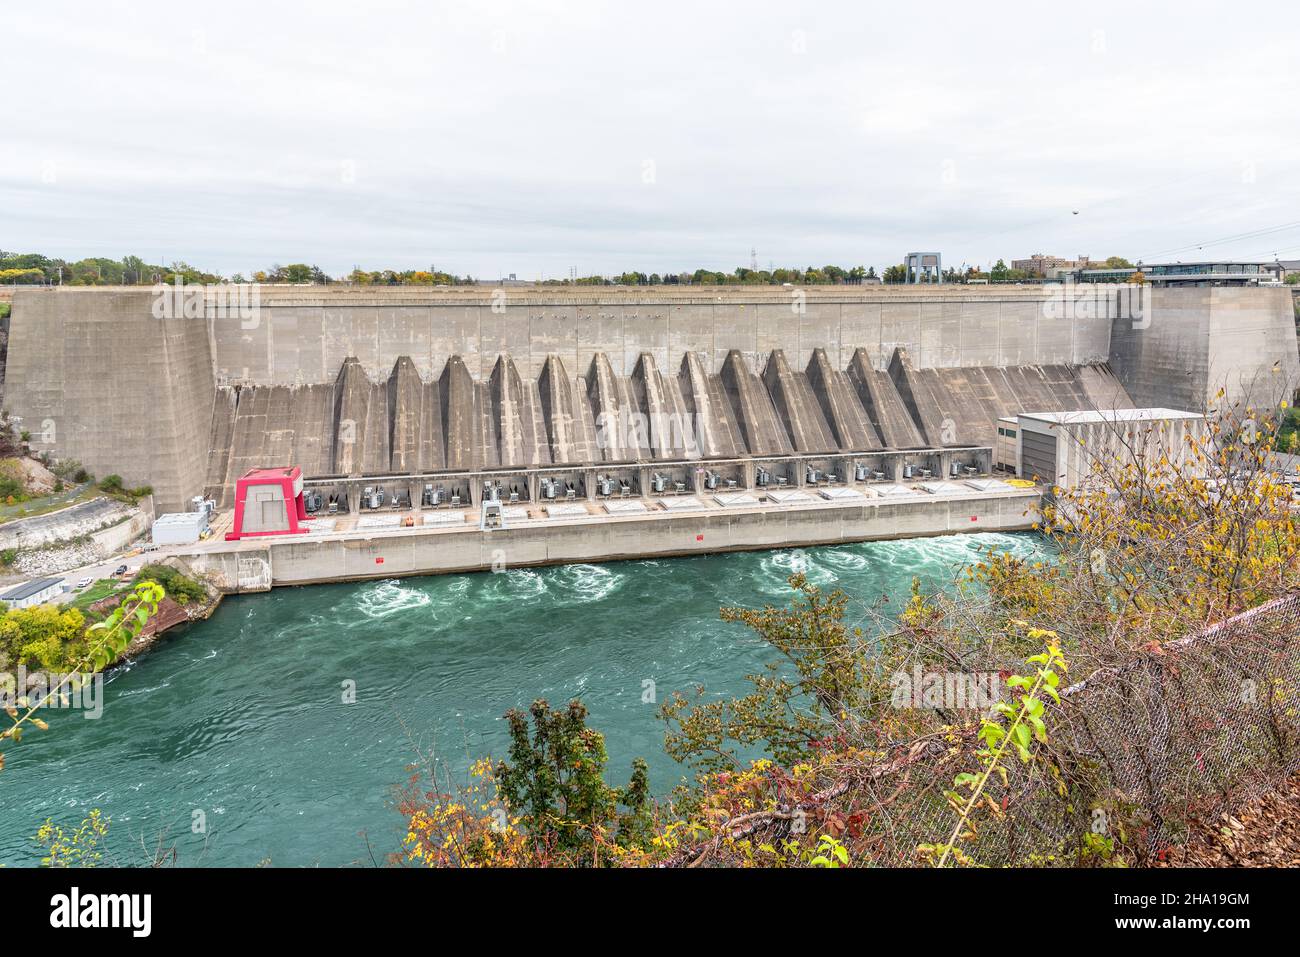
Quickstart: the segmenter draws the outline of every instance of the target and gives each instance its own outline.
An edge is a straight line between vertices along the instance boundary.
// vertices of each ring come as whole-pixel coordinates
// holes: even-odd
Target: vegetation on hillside
[[[38,713],[54,699],[105,668],[122,654],[156,613],[165,593],[156,582],[145,582],[136,586],[132,593],[102,621],[93,623],[83,630],[84,618],[77,610],[63,611],[48,605],[27,609],[5,609],[0,620],[0,636],[6,644],[0,650],[9,668],[28,662],[58,677],[57,681],[44,681],[36,692],[16,687],[15,675],[8,671],[0,673],[6,713],[10,722],[0,733],[0,744],[20,742],[25,730],[32,727],[46,731],[48,726]],[[0,752],[0,771],[4,766],[4,756]]]
[[[62,609],[49,604],[21,609],[7,609],[0,614],[0,659],[8,663],[8,667],[22,666],[50,671],[63,671],[85,656],[87,649],[85,630],[86,622],[81,612],[75,609]]]
[[[184,606],[192,602],[201,602],[207,598],[207,588],[200,582],[187,576],[171,566],[162,564],[147,564],[141,568],[133,580],[135,585],[152,581],[162,586],[168,596],[179,605]]]
[[[119,260],[100,257],[91,257],[72,262],[35,253],[14,253],[0,250],[0,285],[16,284],[25,285],[59,284],[66,285],[135,285],[174,282],[179,276],[184,282],[207,283],[221,281],[219,275],[201,270],[179,261],[169,265],[149,264],[139,257],[128,255]]]
[[[138,500],[152,494],[152,487],[147,485],[128,488],[124,485],[123,479],[118,474],[111,474],[99,481],[97,488],[109,497],[134,505]]]
[[[928,594],[916,586],[903,612],[891,620],[838,591],[825,592],[796,575],[789,608],[725,609],[724,618],[749,627],[772,647],[777,665],[750,678],[751,692],[731,700],[675,694],[663,707],[668,753],[694,770],[694,781],[660,802],[641,800],[636,785],[614,792],[603,783],[604,746],[579,703],[570,704],[559,747],[550,728],[559,719],[541,702],[537,735],[528,740],[518,715],[513,719],[510,763],[479,762],[470,790],[407,788],[400,808],[410,827],[399,861],[430,866],[583,866],[648,865],[839,866],[902,863],[969,866],[999,862],[980,859],[981,838],[1044,794],[1062,802],[1060,837],[1010,828],[1020,842],[1017,860],[1111,866],[1148,860],[1149,811],[1106,790],[1106,770],[1058,749],[1048,735],[1065,669],[1084,677],[1130,666],[1207,625],[1300,588],[1300,522],[1291,508],[1291,490],[1267,468],[1287,409],[1261,409],[1220,399],[1206,430],[1181,436],[1136,424],[1115,425],[1116,452],[1096,460],[1082,485],[1057,492],[1040,525],[1059,550],[1051,562],[1028,562],[993,550],[949,591]],[[993,705],[917,707],[898,700],[898,679],[913,672],[1001,675],[1005,681]],[[937,754],[952,767],[947,787],[899,771],[914,754]],[[582,789],[581,813],[566,814],[555,772]],[[1294,690],[1277,688],[1278,706],[1296,708]],[[900,783],[878,791],[876,781],[892,767]],[[1088,824],[1090,814],[1110,822],[1102,829]],[[929,831],[914,837],[917,820]]]

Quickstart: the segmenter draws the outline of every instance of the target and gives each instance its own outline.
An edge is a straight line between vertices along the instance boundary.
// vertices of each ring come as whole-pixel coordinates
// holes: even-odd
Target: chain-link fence
[[[1215,821],[1223,812],[1271,788],[1300,767],[1300,594],[1273,601],[1188,637],[1149,648],[1120,667],[1101,670],[1063,691],[1060,706],[1048,704],[1046,744],[1034,742],[1034,759],[1025,763],[1008,751],[1005,776],[993,774],[958,846],[963,862],[989,866],[1092,866],[1116,860],[1145,865],[1174,856],[1195,821]],[[976,722],[963,728],[946,728],[891,749],[883,761],[841,764],[819,776],[819,790],[770,814],[754,814],[744,827],[728,830],[720,841],[685,852],[679,863],[702,862],[722,846],[745,841],[770,843],[797,830],[804,819],[839,822],[854,847],[857,864],[907,866],[925,862],[917,847],[946,843],[960,816],[952,798],[968,798],[970,790],[952,785],[955,774],[982,771]]]

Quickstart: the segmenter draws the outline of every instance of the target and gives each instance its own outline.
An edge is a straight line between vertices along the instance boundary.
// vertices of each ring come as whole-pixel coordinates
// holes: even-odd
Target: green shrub
[[[200,583],[169,566],[161,564],[152,564],[143,566],[133,581],[137,583],[148,580],[154,581],[163,587],[168,597],[180,605],[185,605],[192,601],[201,601],[207,598],[206,588]]]
[[[0,474],[0,499],[7,499],[11,497],[18,501],[24,500],[26,496],[26,491],[25,487],[21,481],[5,474]]]
[[[85,620],[80,611],[60,608],[47,604],[24,609],[7,610],[0,617],[0,651],[7,655],[9,661],[50,670],[57,670],[78,660],[85,652],[84,632]]]
[[[106,494],[121,499],[128,499],[133,502],[138,499],[152,494],[152,487],[146,485],[133,488],[126,488],[120,475],[110,474],[100,481],[98,485],[99,489]]]

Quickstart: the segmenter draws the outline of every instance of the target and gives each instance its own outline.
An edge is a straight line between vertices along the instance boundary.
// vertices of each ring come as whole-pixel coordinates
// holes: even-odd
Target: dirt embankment
[[[1171,852],[1161,866],[1171,867],[1300,867],[1300,771],[1274,789],[1215,820],[1202,820],[1195,823],[1186,843]]]
[[[220,591],[209,586],[207,598],[200,602],[192,602],[182,606],[168,596],[160,603],[158,613],[148,621],[138,636],[112,664],[127,659],[135,658],[152,647],[164,633],[180,625],[209,618],[223,598]],[[113,595],[91,605],[90,611],[99,615],[108,615],[122,600],[122,595]]]

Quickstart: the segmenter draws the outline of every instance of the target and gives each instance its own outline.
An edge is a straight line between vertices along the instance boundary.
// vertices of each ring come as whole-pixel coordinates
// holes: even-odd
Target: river
[[[0,773],[0,863],[15,866],[39,863],[35,830],[48,817],[67,828],[98,807],[111,819],[104,863],[140,863],[144,846],[174,845],[181,866],[370,864],[396,848],[402,834],[391,796],[419,755],[434,753],[452,782],[462,782],[474,757],[503,754],[507,740],[503,712],[544,696],[555,706],[579,696],[591,711],[590,724],[606,734],[611,784],[625,784],[635,755],[648,759],[655,793],[664,793],[689,772],[662,753],[663,726],[645,697],[703,686],[711,697],[744,692],[745,677],[775,657],[746,627],[719,621],[720,606],[785,603],[791,571],[803,568],[814,583],[842,588],[865,605],[887,594],[895,611],[907,599],[912,576],[943,586],[991,545],[1023,555],[1043,553],[1043,541],[1032,535],[960,535],[771,552],[757,552],[296,588],[227,599],[210,620],[181,628],[144,657],[109,676],[99,721],[69,711],[48,713],[52,728],[6,748],[7,768]]]

